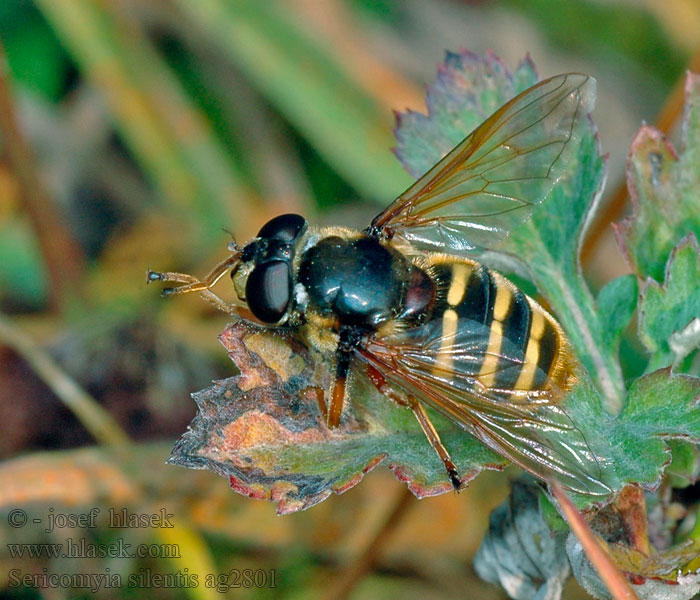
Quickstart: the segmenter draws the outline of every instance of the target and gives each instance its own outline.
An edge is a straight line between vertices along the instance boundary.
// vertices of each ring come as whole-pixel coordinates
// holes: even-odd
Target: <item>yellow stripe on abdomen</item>
[[[503,322],[508,315],[511,306],[512,298],[512,292],[508,285],[497,281],[497,293],[494,305],[493,317],[495,321]]]
[[[540,347],[540,340],[545,330],[546,325],[545,318],[541,311],[534,308],[531,314],[531,324],[529,337],[523,367],[514,387],[515,390],[531,390],[532,388],[538,366]]]
[[[458,313],[453,309],[448,309],[444,311],[442,318],[442,330],[441,345],[438,351],[432,371],[434,375],[442,377],[453,372],[453,358],[448,348],[454,344],[458,328]]]
[[[512,291],[508,285],[496,280],[496,296],[493,307],[493,319],[490,326],[490,331],[489,340],[486,353],[478,378],[481,384],[488,388],[494,385],[501,356],[503,340],[503,322],[508,315],[512,301]]]
[[[487,387],[493,386],[500,358],[500,353],[503,339],[502,332],[503,327],[501,321],[493,320],[491,327],[489,341],[486,354],[478,378],[481,384]]]
[[[452,270],[451,274],[452,278],[448,291],[447,298],[447,303],[452,307],[458,306],[463,299],[472,269],[471,265],[464,263],[454,263],[452,266]]]
[[[451,278],[446,299],[450,308],[446,309],[442,316],[442,329],[441,344],[433,368],[433,374],[444,376],[453,372],[454,363],[449,348],[454,345],[458,331],[459,316],[454,308],[463,300],[472,268],[470,264],[458,262],[453,264],[450,272]]]

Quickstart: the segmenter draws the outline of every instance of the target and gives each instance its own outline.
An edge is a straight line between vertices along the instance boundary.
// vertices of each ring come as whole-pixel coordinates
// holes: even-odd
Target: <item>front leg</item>
[[[161,293],[164,297],[176,294],[181,294],[208,290],[216,284],[224,274],[231,270],[240,260],[240,253],[236,253],[220,262],[209,272],[205,278],[201,281],[194,277],[188,274],[173,272],[162,272],[147,271],[147,282],[159,281],[166,282],[182,283],[187,284],[174,288],[164,288]]]
[[[226,258],[214,267],[202,281],[191,275],[177,272],[155,272],[148,269],[147,276],[147,283],[159,281],[185,284],[178,287],[164,288],[161,292],[162,298],[177,294],[197,292],[206,300],[223,312],[236,316],[243,316],[240,307],[225,301],[211,290],[224,274],[234,268],[239,261],[239,253]]]
[[[355,349],[361,340],[363,335],[357,330],[349,327],[342,327],[339,333],[339,340],[336,352],[336,371],[334,384],[327,413],[327,426],[332,429],[338,427],[343,408],[344,401],[346,390],[346,383],[352,359]]]

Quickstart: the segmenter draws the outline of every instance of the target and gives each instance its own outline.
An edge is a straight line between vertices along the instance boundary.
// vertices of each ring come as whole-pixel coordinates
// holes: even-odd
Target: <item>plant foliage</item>
[[[659,132],[644,126],[633,143],[629,163],[629,181],[635,209],[632,216],[617,226],[618,240],[635,273],[609,282],[595,298],[582,275],[578,256],[583,237],[602,190],[605,177],[605,160],[600,154],[593,120],[582,119],[563,160],[562,177],[531,219],[513,232],[502,245],[483,255],[483,260],[532,280],[568,333],[584,369],[562,405],[599,461],[602,480],[616,493],[632,483],[652,492],[658,489],[667,466],[672,463],[673,482],[693,483],[698,473],[696,442],[700,442],[700,381],[694,359],[700,336],[700,260],[696,238],[700,231],[700,89],[697,76],[689,75],[682,150],[678,154]],[[308,391],[313,386],[330,389],[333,359],[307,350],[292,338],[240,323],[230,326],[220,337],[242,374],[195,394],[200,413],[174,450],[170,461],[195,468],[210,468],[228,477],[235,491],[277,502],[280,513],[306,508],[359,482],[365,472],[384,460],[419,498],[450,490],[443,469],[410,412],[379,395],[357,372],[352,379],[350,399],[338,431],[329,431],[323,423],[317,398]],[[465,51],[448,54],[427,94],[428,115],[411,111],[397,116],[397,156],[414,178],[421,175],[503,102],[537,81],[536,70],[528,57],[512,72],[493,54],[480,57]],[[484,469],[503,467],[506,462],[453,424],[431,415],[466,482]],[[617,357],[620,340],[638,307],[639,336],[651,355],[647,373],[627,386]],[[627,558],[619,560],[644,583],[651,577],[671,578],[688,563],[688,553],[665,549],[663,561],[651,546],[643,568]],[[595,512],[614,497],[605,499],[577,496],[578,504]]]

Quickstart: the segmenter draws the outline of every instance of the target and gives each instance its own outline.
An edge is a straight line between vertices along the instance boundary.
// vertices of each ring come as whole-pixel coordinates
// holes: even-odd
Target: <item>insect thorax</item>
[[[374,238],[362,234],[335,230],[332,235],[320,237],[303,252],[296,275],[297,286],[301,286],[297,293],[298,298],[306,301],[305,310],[330,320],[337,327],[353,327],[372,332],[383,323],[394,318],[400,313],[414,267],[403,255]]]

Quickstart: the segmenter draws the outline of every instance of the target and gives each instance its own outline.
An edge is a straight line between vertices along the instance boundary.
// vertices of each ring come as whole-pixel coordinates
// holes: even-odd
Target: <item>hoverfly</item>
[[[229,243],[230,254],[201,281],[187,274],[148,272],[148,280],[184,284],[163,290],[163,296],[199,292],[226,313],[266,326],[287,329],[308,347],[335,355],[335,381],[323,415],[329,429],[339,425],[345,400],[347,375],[367,376],[382,394],[411,409],[444,465],[452,485],[458,490],[463,481],[424,408],[436,409],[492,449],[542,480],[554,478],[571,490],[590,495],[607,495],[611,490],[603,481],[598,460],[561,405],[562,396],[573,386],[577,362],[561,327],[546,310],[504,277],[469,257],[470,250],[494,248],[509,232],[529,218],[534,208],[546,198],[560,176],[556,166],[592,104],[595,80],[583,74],[562,74],[538,83],[503,105],[374,219],[366,230],[310,227],[301,215],[287,214],[271,219],[246,246]],[[229,271],[240,303],[229,304],[209,289]]]

